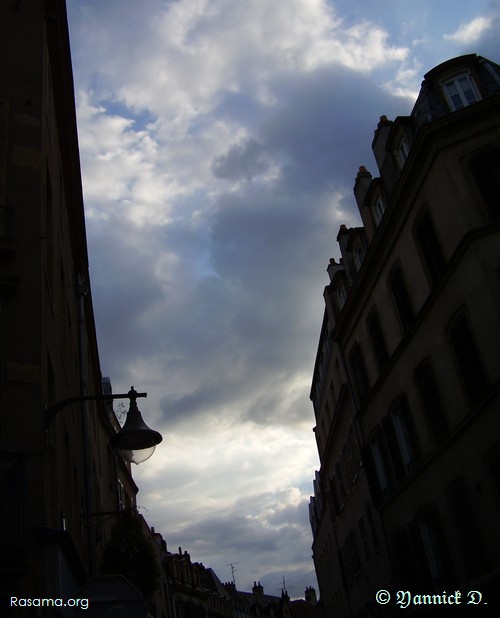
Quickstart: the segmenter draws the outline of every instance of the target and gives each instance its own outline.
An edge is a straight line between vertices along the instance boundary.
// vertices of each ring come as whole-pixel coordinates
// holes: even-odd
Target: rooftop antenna
[[[235,571],[238,569],[235,569],[235,565],[240,563],[241,562],[237,562],[235,563],[230,563],[225,566],[231,566],[231,571],[232,581],[233,585],[236,585],[235,578]]]
[[[290,583],[290,580],[285,580],[285,578],[283,575],[282,580],[282,586],[281,590],[287,594],[288,594],[286,588],[286,582]]]

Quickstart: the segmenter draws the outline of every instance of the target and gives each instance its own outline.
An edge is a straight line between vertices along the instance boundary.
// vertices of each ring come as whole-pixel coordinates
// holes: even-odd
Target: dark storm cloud
[[[262,131],[266,137],[265,143],[268,148],[286,153],[287,158],[286,173],[283,181],[290,189],[311,192],[312,196],[326,187],[352,188],[357,168],[370,156],[370,141],[381,114],[391,116],[409,111],[408,101],[391,96],[378,88],[374,80],[339,66],[334,65],[300,75],[282,74],[273,83],[273,91],[279,100],[279,104],[266,119]]]
[[[228,562],[241,560],[239,585],[245,589],[257,578],[277,593],[284,570],[305,585],[312,584],[307,498],[318,457],[311,428],[314,420],[308,396],[321,319],[328,258],[339,255],[335,239],[339,224],[359,225],[352,189],[359,165],[365,165],[377,175],[371,152],[372,134],[382,113],[391,118],[410,111],[424,71],[458,53],[477,51],[498,61],[498,2],[469,3],[389,0],[368,5],[350,0],[286,0],[147,1],[146,5],[129,0],[68,0],[71,28],[86,201],[93,294],[103,371],[120,390],[133,385],[150,392],[141,409],[165,436],[148,465],[137,471],[140,504],[150,508],[145,518],[175,546],[180,545],[229,580]],[[478,35],[470,45],[459,41],[463,28]]]
[[[243,179],[250,180],[263,172],[268,168],[269,164],[266,160],[263,146],[253,139],[249,139],[244,142],[233,145],[226,154],[218,157],[212,162],[212,170],[215,177],[224,179],[235,180]]]
[[[187,543],[197,555],[205,555],[214,548],[219,552],[229,555],[238,555],[244,552],[274,553],[277,549],[277,537],[274,530],[265,528],[259,520],[230,512],[226,515],[221,513],[216,517],[212,516],[195,522],[191,522],[189,528],[182,532],[178,531],[176,536]]]

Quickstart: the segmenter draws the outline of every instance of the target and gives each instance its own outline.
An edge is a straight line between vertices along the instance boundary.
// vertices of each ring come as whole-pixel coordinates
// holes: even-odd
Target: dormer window
[[[479,101],[481,98],[469,73],[464,73],[442,82],[444,93],[452,110],[456,111]]]

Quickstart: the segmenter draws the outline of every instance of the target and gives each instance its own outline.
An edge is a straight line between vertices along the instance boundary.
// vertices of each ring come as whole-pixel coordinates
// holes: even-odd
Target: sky
[[[214,569],[221,581],[235,579],[238,589],[248,591],[259,580],[268,594],[280,595],[283,583],[292,598],[301,598],[307,585],[316,587],[308,509],[314,475],[319,463],[313,430],[315,422],[309,395],[324,306],[322,294],[328,280],[326,269],[330,258],[339,256],[336,240],[339,224],[360,225],[352,190],[358,167],[364,165],[377,176],[370,143],[381,114],[390,118],[411,113],[424,74],[439,63],[464,53],[477,53],[500,63],[500,0],[219,0],[67,0],[74,74],[92,292],[102,372],[111,379],[114,392],[127,392],[131,385],[149,396],[139,401],[146,422],[164,435],[152,458],[134,469],[140,512],[164,537],[171,552],[188,550],[192,559]]]

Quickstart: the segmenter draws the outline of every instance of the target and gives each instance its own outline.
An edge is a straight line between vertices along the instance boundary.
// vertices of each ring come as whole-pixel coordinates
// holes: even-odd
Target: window
[[[408,329],[413,322],[414,318],[414,314],[400,265],[396,265],[392,271],[389,280],[389,284],[396,306],[399,315],[402,328],[404,333]]]
[[[391,540],[391,547],[395,565],[396,566],[395,573],[397,580],[397,584],[403,589],[410,589],[416,586],[418,579],[418,571],[416,566],[409,534],[405,528],[400,528],[394,534]]]
[[[342,309],[347,299],[347,293],[346,288],[343,282],[341,282],[336,289],[336,294],[337,302],[339,309]]]
[[[349,473],[349,469],[348,465],[346,452],[344,447],[342,451],[339,461],[343,476],[345,484],[346,491],[349,495],[351,492],[352,484],[352,480]]]
[[[500,445],[497,445],[488,456],[486,463],[487,468],[488,468],[491,480],[499,498],[500,498]]]
[[[362,465],[358,441],[357,439],[355,427],[352,424],[349,431],[348,438],[350,445],[350,450],[352,454],[353,463],[356,471],[354,476],[357,477],[357,469]]]
[[[364,259],[365,254],[363,245],[361,240],[359,238],[355,243],[352,251],[353,257],[353,261],[355,268],[356,272],[359,272]]]
[[[340,549],[341,559],[344,566],[344,569],[348,585],[351,586],[354,579],[358,577],[361,571],[361,564],[356,536],[355,529],[351,528],[345,539],[344,543]]]
[[[372,541],[373,546],[376,553],[378,553],[380,549],[380,543],[375,522],[371,506],[369,502],[365,503],[365,508],[367,516],[368,524],[369,524]]]
[[[409,153],[409,145],[406,136],[402,135],[400,139],[397,146],[395,153],[397,164],[400,171],[403,167],[405,162],[408,157]]]
[[[386,499],[401,480],[405,474],[401,454],[391,419],[387,416],[380,426],[376,428],[364,450],[363,460],[371,493],[378,507]]]
[[[403,469],[405,474],[412,469],[419,457],[419,447],[417,437],[408,403],[406,397],[402,396],[391,406],[391,410],[389,416],[391,420],[395,438],[399,449]]]
[[[388,361],[388,355],[384,337],[377,312],[374,310],[370,315],[367,322],[368,331],[371,339],[372,345],[376,358],[379,369],[382,369]]]
[[[445,81],[443,85],[445,95],[452,110],[459,110],[480,100],[480,96],[475,86],[471,76],[467,73],[463,73]]]
[[[379,489],[382,496],[389,487],[389,476],[386,462],[385,449],[381,433],[377,432],[376,436],[370,444],[371,454],[374,466]]]
[[[418,220],[415,227],[415,236],[425,262],[425,265],[432,283],[435,284],[441,277],[445,269],[445,261],[430,215],[426,211]]]
[[[337,483],[335,477],[332,477],[329,482],[330,488],[330,492],[332,496],[334,509],[337,516],[341,513],[343,505],[343,500],[341,500]]]
[[[361,564],[355,530],[351,529],[348,535],[347,540],[349,550],[349,560],[352,566],[352,570],[355,577],[360,573],[361,569]]]
[[[419,446],[412,418],[407,401],[406,396],[402,395],[392,404],[389,412],[382,420],[381,425],[370,444],[376,479],[382,495],[389,489],[404,481],[408,474],[414,467],[419,458]]]
[[[364,522],[362,517],[359,517],[358,523],[360,535],[365,561],[368,562],[371,560],[371,555],[367,536],[365,527]]]
[[[415,380],[433,440],[436,445],[441,443],[448,433],[448,424],[435,378],[433,369],[429,360],[425,360],[415,369]]]
[[[344,475],[340,463],[336,463],[335,468],[335,475],[334,479],[336,483],[341,504],[343,504],[346,498],[347,494],[345,485],[344,480]]]
[[[344,466],[350,482],[350,486],[354,485],[357,479],[357,468],[354,461],[351,443],[348,436],[344,444],[343,448],[342,455],[344,459]]]
[[[372,210],[375,223],[378,226],[384,214],[385,210],[385,204],[380,195],[378,195],[373,203]]]
[[[498,219],[500,216],[500,147],[496,147],[473,158],[469,164],[471,172],[487,209],[490,219]]]
[[[483,399],[488,389],[488,382],[483,367],[481,359],[475,344],[468,320],[462,312],[453,322],[449,330],[449,336],[450,342],[464,386],[471,404],[475,405]]]
[[[389,414],[383,418],[382,423],[383,433],[381,437],[385,442],[388,448],[388,453],[389,455],[386,468],[391,470],[391,477],[393,477],[396,484],[399,484],[403,479],[405,475],[404,465],[401,452],[401,448],[397,438],[393,421],[392,416]]]
[[[350,363],[352,372],[359,397],[362,401],[366,396],[370,386],[367,373],[363,355],[360,345],[356,344],[353,349],[350,356]]]
[[[421,539],[432,581],[438,588],[453,580],[450,561],[444,531],[439,514],[435,508],[427,508],[418,519],[418,526]]]
[[[468,578],[476,577],[482,574],[488,567],[479,530],[467,485],[464,479],[460,479],[453,484],[448,492],[448,503],[453,516],[458,543],[463,558],[463,562]]]

